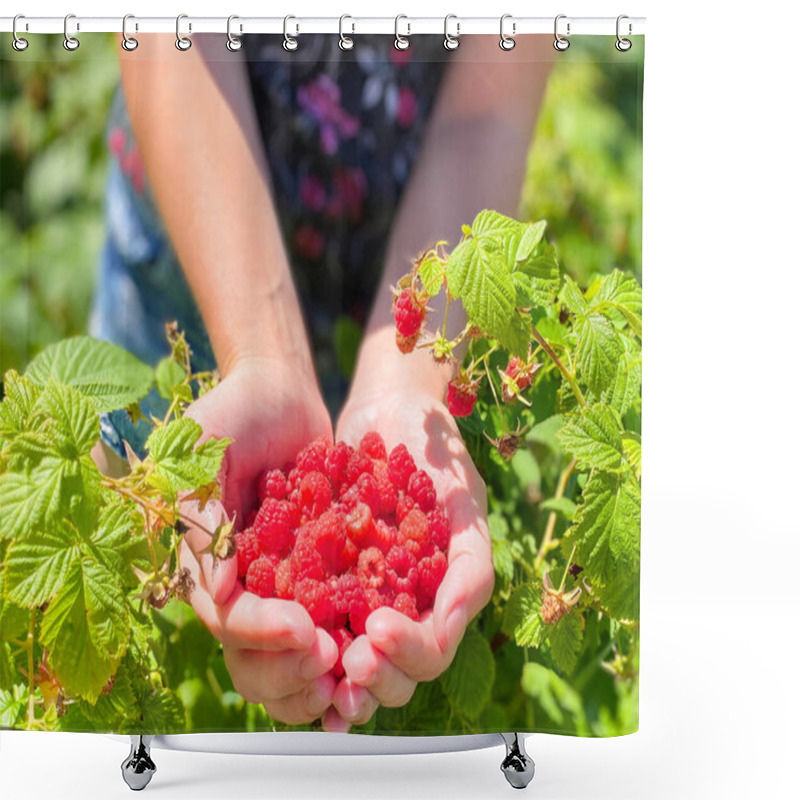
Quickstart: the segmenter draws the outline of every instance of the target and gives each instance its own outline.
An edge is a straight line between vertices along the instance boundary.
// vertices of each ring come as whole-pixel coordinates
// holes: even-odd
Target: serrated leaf
[[[637,336],[642,337],[642,289],[634,277],[615,269],[613,272],[603,277],[593,303],[596,307],[611,306],[621,313],[628,324]]]
[[[495,675],[495,662],[489,643],[479,632],[471,628],[466,632],[451,666],[442,676],[441,681],[443,689],[454,709],[471,720],[476,718],[490,697]]]
[[[558,264],[555,247],[548,244],[542,253],[531,257],[516,265],[514,276],[523,275],[529,280],[528,295],[534,306],[545,307],[552,305],[560,286],[562,277]],[[518,287],[519,282],[515,282]]]
[[[630,471],[625,470],[617,474],[593,471],[583,491],[583,501],[578,507],[570,534],[577,543],[577,561],[585,568],[588,579],[601,585],[607,585],[618,579],[620,572],[638,570],[641,517],[641,499],[639,487]]]
[[[4,571],[4,590],[6,598],[17,605],[31,609],[42,605],[50,600],[61,588],[69,571],[78,557],[78,550],[76,544],[67,527],[63,526],[50,532],[41,531],[25,540],[17,540],[12,543],[6,555]]]
[[[153,370],[117,345],[83,336],[64,340],[46,348],[34,358],[25,373],[34,383],[43,384],[51,379],[71,386],[90,399],[99,413],[108,412],[125,407],[142,399],[149,391],[153,382]]]
[[[115,503],[104,506],[100,513],[95,530],[92,532],[90,540],[96,554],[109,569],[121,575],[125,572],[129,553],[139,545],[143,538],[142,517],[135,515],[129,504]]]
[[[539,584],[527,583],[514,589],[505,610],[502,628],[504,632],[513,637],[517,644],[522,647],[530,646],[538,647],[546,640],[548,633],[547,627],[541,616],[542,594],[542,588]]]
[[[36,409],[53,420],[57,434],[53,439],[54,451],[64,458],[76,459],[83,455],[88,455],[99,438],[100,430],[98,413],[92,402],[70,386],[63,383],[48,381],[37,402]]]
[[[125,729],[140,716],[138,700],[132,686],[131,671],[127,663],[130,659],[128,655],[121,663],[114,676],[113,690],[106,694],[101,694],[94,706],[83,704],[82,710],[91,724],[90,730],[101,731],[112,731],[116,732]]]
[[[0,689],[0,728],[20,728],[24,727],[27,707],[27,692],[25,688],[19,685],[15,685],[12,690],[6,690]]]
[[[423,285],[425,292],[431,297],[437,295],[441,289],[445,275],[445,266],[435,253],[429,252],[420,264],[418,273]]]
[[[642,374],[641,351],[633,339],[624,335],[619,337],[622,345],[622,353],[618,363],[617,373],[612,384],[604,394],[603,399],[622,416],[630,409],[639,393],[642,382]]]
[[[0,511],[2,515],[2,525],[0,525],[0,538],[24,538],[34,529],[47,525],[57,518],[61,510],[62,482],[69,462],[53,457],[46,457],[28,474],[15,472],[11,472],[0,475]]]
[[[638,434],[626,431],[623,435],[622,445],[624,455],[633,470],[637,480],[641,480],[641,438]]]
[[[561,294],[564,303],[570,312],[577,316],[585,314],[588,309],[588,305],[580,289],[573,279],[569,276],[565,274]]]
[[[583,641],[583,633],[580,616],[573,611],[564,616],[552,629],[549,638],[550,653],[557,667],[563,672],[568,675],[572,672],[578,659]]]
[[[608,471],[617,471],[623,468],[622,445],[622,434],[619,423],[610,409],[600,403],[582,409],[563,426],[558,434],[558,438],[565,450],[577,459],[579,469],[586,470],[593,468]]]
[[[522,235],[515,256],[516,263],[524,262],[530,258],[541,241],[544,235],[547,223],[544,219],[536,222],[523,224],[522,229]]]
[[[508,524],[504,517],[496,513],[490,513],[487,518],[491,539],[493,564],[495,571],[500,578],[507,582],[512,581],[514,570],[514,563],[512,551],[508,539]]]
[[[114,575],[98,562],[88,556],[71,565],[61,590],[47,608],[41,626],[41,641],[49,650],[50,664],[64,687],[69,693],[78,695],[94,703],[110,677],[116,670],[124,653],[128,638],[130,626],[125,598]]]
[[[166,357],[159,362],[155,371],[155,386],[160,396],[168,400],[172,400],[174,393],[176,387],[184,383],[186,376],[184,368],[170,357]]]
[[[142,719],[137,728],[152,734],[159,734],[183,732],[186,726],[185,712],[183,706],[175,693],[167,689],[163,689],[147,693],[142,700]]]
[[[537,663],[528,663],[524,665],[521,683],[523,691],[538,702],[547,715],[559,729],[574,730],[583,736],[589,732],[582,701],[579,693],[553,671]]]
[[[496,337],[503,347],[513,354],[524,358],[528,351],[531,339],[530,324],[530,319],[529,315],[516,312],[510,319],[508,324],[498,333]]]
[[[571,499],[564,497],[559,498],[551,498],[546,500],[541,503],[540,507],[542,511],[550,512],[554,512],[558,514],[568,521],[572,521],[576,508],[576,504]]]
[[[8,370],[3,377],[3,387],[4,397],[0,405],[0,439],[10,440],[22,433],[28,431],[33,410],[40,393],[40,388],[29,379],[19,375],[15,370]]]
[[[574,328],[578,337],[576,352],[579,371],[578,379],[588,387],[590,393],[598,399],[615,383],[623,350],[621,337],[611,321],[602,313],[592,312],[586,315],[580,314],[576,316]]]
[[[145,444],[158,474],[169,480],[175,490],[190,489],[207,484],[215,480],[219,472],[223,456],[229,440],[208,440],[194,448],[202,433],[201,427],[192,419],[183,417],[153,431]]]

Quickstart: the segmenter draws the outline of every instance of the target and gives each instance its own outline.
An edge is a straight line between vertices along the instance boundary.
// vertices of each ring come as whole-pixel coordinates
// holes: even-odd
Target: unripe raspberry
[[[418,332],[411,336],[406,337],[401,335],[398,330],[396,333],[396,345],[399,351],[404,355],[413,352],[417,344],[420,334]]]

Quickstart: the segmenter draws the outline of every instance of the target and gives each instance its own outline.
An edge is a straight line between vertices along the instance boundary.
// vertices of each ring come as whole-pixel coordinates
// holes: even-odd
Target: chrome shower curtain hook
[[[183,35],[180,28],[182,19],[187,19],[189,15],[185,14],[179,14],[176,19],[176,40],[175,45],[178,50],[182,51],[186,51],[190,49],[192,45],[191,39]],[[189,25],[189,30],[191,33],[191,22]]]
[[[344,34],[343,29],[344,21],[347,19],[352,20],[352,16],[348,14],[344,14],[340,16],[339,25],[339,46],[341,50],[346,51],[352,50],[354,46],[354,42],[353,38]],[[355,33],[355,24],[354,21],[351,25],[351,33]]]
[[[12,46],[16,51],[21,52],[27,49],[29,43],[27,39],[18,36],[17,29],[18,20],[25,19],[24,15],[19,14],[14,16],[12,24],[12,33],[13,35]]]
[[[617,40],[615,44],[616,49],[621,52],[626,52],[631,49],[632,43],[630,39],[622,38],[620,32],[620,21],[629,19],[628,15],[621,15],[617,18],[616,27],[616,36]],[[628,35],[631,35],[632,31],[632,26],[630,22],[628,24]]]
[[[240,18],[236,15],[232,15],[228,17],[227,26],[227,38],[226,47],[231,52],[237,52],[242,49],[243,43],[240,38],[233,36],[231,29],[231,22]]]
[[[444,25],[444,40],[443,45],[447,50],[451,51],[455,50],[459,47],[460,25],[456,14],[449,14],[445,16]],[[448,24],[451,19],[456,19],[456,31],[455,35],[451,35],[448,30]]]
[[[296,20],[296,17],[292,15],[288,15],[284,17],[283,32],[284,36],[283,47],[286,51],[295,51],[298,47],[298,40],[290,36],[288,32],[288,24],[290,20]],[[296,23],[296,36],[299,32],[299,25]]]
[[[64,19],[64,36],[63,47],[70,52],[77,50],[80,45],[79,40],[75,37],[70,35],[68,30],[69,20],[77,18],[75,14],[67,14]],[[79,24],[76,23],[76,31],[79,31]]]
[[[516,24],[513,20],[511,14],[503,14],[500,20],[500,40],[499,45],[502,50],[509,51],[513,49],[516,43],[513,37],[516,33]],[[511,31],[512,30],[511,35],[506,34],[504,30],[504,24],[507,19],[512,19]]]
[[[138,46],[138,41],[136,38],[128,36],[127,31],[127,23],[129,19],[135,19],[134,15],[130,14],[126,14],[123,18],[122,25],[122,36],[121,47],[128,52],[134,51]],[[138,30],[138,24],[135,29]]]
[[[408,19],[406,15],[402,14],[395,17],[395,38],[394,47],[399,51],[404,51],[410,47],[410,42],[408,38],[410,35],[410,23],[407,23],[407,32],[405,36],[402,36],[399,32],[399,23],[401,19]]]
[[[554,28],[554,48],[558,51],[562,52],[568,49],[570,44],[569,40],[560,34],[558,29],[559,25],[559,20],[568,18],[565,14],[560,14],[555,17]],[[570,33],[570,23],[567,21],[567,37]]]

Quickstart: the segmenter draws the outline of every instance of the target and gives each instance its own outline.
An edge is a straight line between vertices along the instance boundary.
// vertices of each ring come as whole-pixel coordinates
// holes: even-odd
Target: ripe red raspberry
[[[380,593],[375,589],[370,587],[366,589],[363,602],[355,603],[350,610],[348,621],[349,626],[354,635],[358,636],[366,633],[366,621],[371,613],[384,605],[384,599]]]
[[[285,475],[281,470],[275,469],[264,472],[259,480],[257,491],[258,493],[259,502],[263,503],[265,499],[270,498],[277,500],[282,500],[287,497],[289,489],[288,483]]]
[[[446,553],[449,545],[450,533],[450,524],[441,507],[437,505],[428,513],[428,518],[430,533],[430,540],[442,552]]]
[[[362,474],[371,474],[373,467],[373,460],[367,455],[360,451],[354,451],[351,456],[348,462],[345,483],[347,487],[354,485]]]
[[[358,547],[363,547],[363,543],[370,533],[373,526],[373,519],[371,509],[366,503],[358,502],[347,514],[345,523],[348,535]]]
[[[365,454],[371,458],[376,460],[383,461],[387,461],[387,451],[383,440],[379,433],[375,432],[369,432],[363,438],[360,444],[359,449]]]
[[[367,504],[374,518],[382,512],[382,503],[381,496],[378,484],[374,476],[368,473],[365,473],[360,475],[355,485],[357,489],[358,496],[360,501]]]
[[[300,483],[298,497],[301,510],[312,519],[319,517],[324,511],[330,507],[332,499],[332,491],[328,480],[322,472],[316,471],[310,471],[303,476]]]
[[[348,445],[343,442],[339,442],[328,451],[325,463],[327,474],[334,489],[338,490],[341,485],[346,482],[347,468],[353,449]]]
[[[420,510],[415,508],[406,515],[399,526],[397,539],[398,543],[409,551],[415,559],[418,559],[422,550],[430,541],[428,517]]]
[[[245,586],[246,590],[263,598],[273,597],[275,594],[275,571],[273,563],[267,556],[261,556],[250,564],[249,568],[247,569]]]
[[[257,536],[252,528],[248,528],[234,535],[237,558],[238,577],[244,578],[250,565],[258,558],[261,552]]]
[[[398,490],[405,491],[408,486],[408,481],[411,475],[416,469],[415,462],[405,446],[401,444],[393,449],[389,455],[388,460],[388,465],[390,477],[395,486]]]
[[[417,596],[419,612],[423,611],[432,605],[439,586],[444,578],[447,568],[447,558],[441,551],[437,551],[431,556],[422,558],[418,564],[418,573]]]
[[[311,442],[298,454],[297,463],[297,468],[300,475],[306,474],[312,471],[324,472],[326,459],[330,448],[329,442],[323,437],[319,437]]]
[[[425,307],[417,298],[411,289],[405,289],[394,299],[393,310],[397,334],[403,337],[411,337],[418,334],[425,318]]]
[[[395,598],[393,604],[393,608],[413,620],[418,622],[419,616],[416,600],[414,596],[408,593],[403,592],[398,594]]]
[[[375,523],[370,535],[367,539],[368,546],[374,546],[381,550],[385,555],[393,544],[397,543],[397,533],[395,529],[384,520],[378,519]]]
[[[408,513],[416,507],[414,499],[408,494],[401,491],[399,494],[396,509],[396,518],[398,525],[400,524]]]
[[[359,548],[349,536],[346,538],[342,553],[342,570],[346,572],[348,570],[356,566],[360,552]]]
[[[313,523],[300,528],[290,557],[292,571],[295,582],[307,578],[312,578],[320,581],[326,579],[330,573],[328,568],[317,548],[317,542],[312,530]]]
[[[252,528],[255,523],[259,509],[252,509],[245,517],[245,528]]]
[[[329,574],[339,574],[342,567],[343,553],[347,536],[343,514],[333,510],[329,510],[313,523],[311,530],[314,546]]]
[[[408,550],[395,544],[389,551],[385,559],[385,579],[389,586],[397,593],[414,593],[418,579],[418,572],[415,559]]]
[[[387,463],[377,462],[374,469],[374,475],[380,500],[380,509],[379,514],[389,516],[395,512],[398,496],[398,491],[391,479]]]
[[[352,633],[345,628],[342,627],[332,630],[331,635],[338,648],[339,654],[336,662],[332,670],[333,676],[338,679],[344,676],[344,670],[342,664],[342,660],[345,653],[354,640]]]
[[[436,493],[430,476],[424,471],[419,469],[413,473],[409,479],[408,490],[408,494],[424,512],[428,512],[432,510],[436,503]]]
[[[386,574],[386,562],[383,554],[377,547],[371,547],[361,551],[359,555],[357,570],[358,576],[366,586],[378,590],[384,585]]]
[[[290,558],[287,558],[279,562],[275,570],[275,588],[277,597],[283,599],[294,600],[295,580]]]
[[[293,466],[286,470],[288,489],[290,495],[293,490],[298,489],[302,475],[296,466]]]
[[[467,417],[471,415],[477,398],[476,387],[473,386],[473,382],[462,382],[457,379],[452,379],[448,385],[447,396],[447,403],[450,414],[454,417]]]
[[[291,549],[294,537],[295,530],[299,521],[296,507],[287,501],[281,501],[268,498],[262,505],[255,520],[254,529],[260,545],[263,552],[284,555]]]
[[[335,615],[334,596],[334,590],[327,582],[315,580],[310,578],[306,578],[296,583],[295,588],[295,600],[305,607],[315,625],[328,629],[332,627]]]
[[[334,603],[337,616],[340,620],[340,624],[343,625],[351,609],[355,604],[364,600],[366,590],[365,586],[359,578],[357,574],[349,573],[339,577],[336,581],[334,595]]]

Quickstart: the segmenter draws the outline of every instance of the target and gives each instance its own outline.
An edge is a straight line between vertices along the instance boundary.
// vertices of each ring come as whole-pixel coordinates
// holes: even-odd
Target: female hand
[[[381,608],[368,617],[366,635],[356,639],[342,658],[346,675],[340,682],[324,721],[328,729],[346,730],[350,724],[366,723],[379,705],[400,707],[409,701],[418,682],[435,679],[452,661],[469,621],[487,604],[493,591],[494,575],[490,537],[486,517],[486,489],[465,448],[455,422],[440,399],[411,380],[377,381],[371,386],[357,383],[337,425],[337,438],[354,444],[372,429],[382,434],[388,450],[403,442],[419,467],[429,473],[452,527],[448,556],[448,569],[436,595],[434,607],[415,622],[391,608]]]
[[[201,511],[198,501],[185,501],[182,505],[183,518],[201,523],[190,527],[181,541],[181,564],[189,569],[195,584],[190,600],[200,619],[223,645],[225,660],[237,691],[248,701],[262,703],[271,717],[290,724],[308,723],[319,717],[330,705],[336,683],[330,672],[337,658],[337,646],[328,633],[315,627],[306,610],[299,603],[275,599],[263,599],[245,591],[238,579],[236,559],[216,560],[208,550],[210,532],[234,517],[239,521],[257,505],[256,483],[263,470],[282,466],[294,458],[299,449],[317,436],[331,437],[331,424],[314,379],[271,359],[251,358],[236,365],[218,386],[195,402],[186,413],[202,426],[204,437],[231,438],[220,475],[222,501],[210,500]]]

